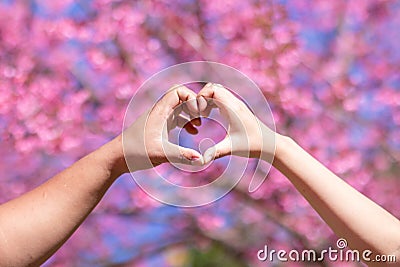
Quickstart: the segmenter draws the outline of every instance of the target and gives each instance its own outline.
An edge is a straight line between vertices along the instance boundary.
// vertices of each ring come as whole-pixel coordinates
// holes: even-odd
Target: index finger
[[[156,105],[165,108],[167,113],[166,115],[171,113],[175,108],[183,102],[186,102],[186,104],[190,112],[194,114],[198,114],[198,109],[197,105],[196,98],[197,95],[195,93],[185,86],[181,85],[178,85],[171,88],[159,101]]]
[[[222,108],[224,104],[225,105],[231,105],[236,102],[241,101],[235,97],[230,91],[221,85],[219,84],[208,83],[201,89],[197,96],[198,101],[199,105],[201,111],[207,107],[206,103],[207,99],[213,99],[217,100],[213,103],[220,108]]]

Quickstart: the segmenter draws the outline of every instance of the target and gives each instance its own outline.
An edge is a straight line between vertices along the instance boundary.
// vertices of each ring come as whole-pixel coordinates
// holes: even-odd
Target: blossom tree
[[[130,99],[142,83],[154,73],[174,64],[196,60],[209,60],[223,63],[238,69],[254,80],[270,103],[278,132],[291,136],[307,150],[345,180],[395,215],[400,218],[400,182],[399,178],[400,142],[400,78],[399,74],[400,53],[397,47],[400,40],[400,3],[396,1],[337,1],[309,0],[287,1],[280,0],[260,1],[198,1],[56,0],[0,0],[0,111],[1,169],[0,200],[5,202],[38,185],[121,132],[124,113]],[[177,266],[210,264],[217,266],[262,266],[255,253],[266,244],[275,249],[314,249],[320,251],[333,244],[337,238],[290,183],[277,170],[272,170],[263,185],[254,193],[247,193],[249,178],[245,176],[241,183],[224,198],[204,207],[188,209],[170,207],[153,200],[137,187],[129,175],[120,178],[93,213],[65,245],[47,262],[48,266]],[[319,265],[332,266],[331,262],[323,262]],[[216,174],[205,172],[210,177]]]

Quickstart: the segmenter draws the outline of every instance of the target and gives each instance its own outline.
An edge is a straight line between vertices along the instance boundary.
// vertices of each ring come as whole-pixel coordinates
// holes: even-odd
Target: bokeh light
[[[257,83],[271,106],[278,132],[289,135],[313,155],[348,182],[396,216],[400,218],[400,181],[399,177],[400,143],[400,78],[399,74],[400,54],[398,47],[400,39],[400,2],[392,0],[336,1],[315,0],[227,1],[174,1],[80,0],[76,1],[54,0],[0,0],[0,134],[2,159],[0,163],[0,198],[2,203],[36,186],[109,140],[120,132],[126,106],[137,88],[154,73],[174,64],[197,60],[209,60],[226,64],[240,70]],[[221,257],[231,266],[262,266],[255,253],[266,244],[276,249],[323,249],[336,242],[336,237],[289,182],[277,170],[272,170],[266,182],[253,194],[247,192],[250,177],[246,177],[230,194],[212,205],[194,209],[181,209],[163,205],[150,198],[133,183],[129,175],[121,178],[114,184],[101,203],[65,245],[47,262],[46,266],[189,266],[195,261],[222,266]],[[243,95],[244,99],[251,99],[252,95]],[[137,106],[138,113],[145,107]],[[335,266],[327,261],[324,266]]]

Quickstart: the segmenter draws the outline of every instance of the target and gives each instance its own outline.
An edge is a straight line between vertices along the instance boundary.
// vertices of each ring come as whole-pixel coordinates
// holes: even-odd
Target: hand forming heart
[[[208,163],[212,160],[228,155],[235,155],[244,157],[269,159],[274,152],[275,147],[273,142],[275,133],[262,123],[248,108],[245,104],[237,98],[228,90],[221,85],[208,83],[197,95],[198,105],[200,115],[206,117],[208,116],[212,108],[218,108],[222,116],[226,118],[229,123],[229,127],[225,138],[221,142],[210,148],[204,154],[204,163]]]
[[[200,165],[208,163],[212,160],[228,155],[234,155],[257,158],[270,157],[274,150],[273,143],[267,141],[273,138],[274,132],[257,119],[255,115],[248,109],[246,105],[221,85],[208,83],[197,95],[185,86],[176,86],[170,89],[154,106],[151,110],[144,114],[127,129],[123,132],[124,138],[125,158],[130,172],[150,168],[165,162],[175,162],[194,165]],[[178,126],[185,129],[189,134],[195,134],[199,131],[195,127],[201,124],[200,117],[208,117],[213,108],[218,108],[221,114],[229,123],[226,137],[221,142],[210,148],[202,155],[195,150],[179,146],[168,141],[168,132]],[[183,112],[189,115],[189,118],[183,115]]]

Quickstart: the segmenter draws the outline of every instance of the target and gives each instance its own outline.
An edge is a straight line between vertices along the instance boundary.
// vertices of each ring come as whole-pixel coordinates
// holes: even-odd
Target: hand
[[[208,83],[197,95],[198,108],[201,116],[207,117],[213,108],[219,108],[221,114],[230,123],[226,137],[221,142],[210,148],[205,152],[203,156],[205,164],[215,159],[228,155],[236,155],[244,157],[261,158],[271,162],[275,148],[274,143],[275,133],[258,119],[248,108],[245,104],[237,98],[228,90],[221,85]]]
[[[198,117],[199,112],[196,100],[196,94],[184,86],[177,86],[170,89],[155,105],[152,109],[142,115],[127,129],[122,134],[125,159],[130,172],[154,167],[165,162],[176,162],[185,164],[200,165],[204,162],[201,154],[195,150],[179,146],[168,141],[168,132],[177,126],[185,129],[189,134],[197,134],[197,130],[194,126],[198,126],[202,123]],[[186,112],[191,118],[184,117],[182,112]],[[128,168],[126,168],[125,172],[128,172]]]

